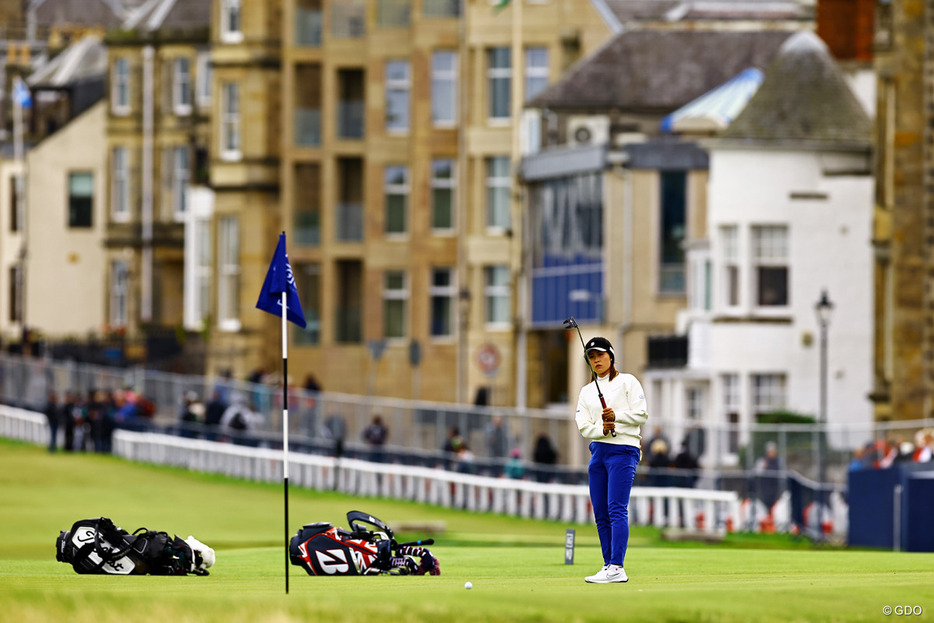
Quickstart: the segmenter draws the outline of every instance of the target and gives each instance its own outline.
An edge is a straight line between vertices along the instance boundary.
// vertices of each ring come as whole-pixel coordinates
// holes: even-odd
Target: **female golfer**
[[[616,583],[629,581],[623,566],[629,537],[628,506],[637,465],[641,457],[641,440],[640,427],[647,419],[645,395],[640,383],[633,375],[620,373],[614,368],[615,354],[609,341],[602,337],[594,337],[585,345],[585,353],[597,378],[581,389],[575,419],[582,436],[592,440],[590,444],[591,457],[588,468],[590,495],[605,566],[595,574],[584,579],[590,583]],[[600,395],[602,392],[606,407],[601,404]]]

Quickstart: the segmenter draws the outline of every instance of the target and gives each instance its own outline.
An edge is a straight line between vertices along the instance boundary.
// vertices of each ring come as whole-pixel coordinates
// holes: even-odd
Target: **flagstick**
[[[287,293],[282,291],[281,296],[282,349],[283,365],[283,465],[284,487],[284,524],[285,546],[285,593],[289,593],[289,541],[288,476],[288,394],[287,351]]]

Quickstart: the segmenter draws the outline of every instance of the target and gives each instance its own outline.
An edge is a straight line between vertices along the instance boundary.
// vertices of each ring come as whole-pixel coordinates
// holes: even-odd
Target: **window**
[[[660,173],[661,189],[661,211],[659,292],[682,294],[685,290],[685,255],[683,245],[685,239],[686,207],[686,187],[687,175],[685,171],[664,171]]]
[[[69,176],[69,201],[68,224],[69,228],[92,228],[93,198],[93,174],[89,172],[71,172]]]
[[[240,115],[240,98],[239,83],[224,83],[222,87],[221,136],[221,158],[227,160],[239,160],[241,156]]]
[[[384,189],[386,210],[385,215],[386,220],[385,227],[385,234],[407,234],[407,209],[409,189],[409,175],[408,168],[403,166],[388,166],[385,168]]]
[[[457,55],[454,51],[440,50],[433,53],[432,58],[432,77],[431,90],[432,121],[435,126],[446,127],[453,127],[457,122],[457,82],[458,78]]]
[[[219,327],[223,330],[235,331],[240,329],[239,310],[240,283],[239,244],[239,225],[237,217],[231,216],[225,216],[218,219],[218,272],[219,276],[218,291],[218,311]]]
[[[406,337],[406,324],[407,302],[409,297],[406,273],[402,271],[387,271],[384,276],[383,300],[384,306],[384,337],[388,339]]]
[[[687,388],[685,396],[686,404],[686,410],[687,418],[692,421],[698,421],[703,418],[704,404],[704,393],[702,389],[698,388]]]
[[[508,121],[511,115],[511,81],[512,77],[511,60],[511,49],[507,46],[488,49],[487,56],[488,102],[488,116],[491,121]]]
[[[525,86],[525,100],[529,101],[544,90],[548,86],[549,73],[548,50],[544,47],[531,47],[526,49]]]
[[[728,425],[726,433],[727,435],[726,446],[730,453],[737,453],[739,446],[739,417],[741,405],[739,375],[734,373],[722,374],[723,406],[726,424]]]
[[[495,156],[487,159],[487,228],[507,231],[511,226],[510,203],[511,182],[510,159],[506,156]]]
[[[129,165],[127,147],[115,147],[112,151],[112,217],[114,221],[123,222],[129,220],[129,204],[130,200],[129,193]]]
[[[510,324],[510,278],[509,267],[504,265],[496,265],[485,268],[485,283],[484,294],[485,300],[486,324],[495,328],[508,328]]]
[[[430,296],[430,333],[433,338],[453,336],[454,308],[455,298],[457,294],[453,268],[433,268],[431,272],[431,281],[429,290]]]
[[[734,225],[720,227],[720,232],[723,254],[723,264],[724,268],[723,281],[724,304],[728,307],[738,307],[740,302],[740,288],[739,249],[738,228]]]
[[[128,269],[127,262],[122,260],[118,260],[111,263],[110,306],[110,325],[114,328],[126,327],[128,320]]]
[[[174,213],[177,220],[184,215],[187,210],[187,194],[190,176],[189,149],[186,147],[175,147],[172,151],[172,166],[173,170],[172,179],[172,190]]]
[[[761,307],[780,307],[788,305],[787,226],[756,226],[752,228],[754,273],[756,281],[756,304]]]
[[[197,102],[200,107],[206,107],[210,105],[211,101],[211,95],[212,71],[209,52],[199,52],[197,56],[196,83],[196,92]]]
[[[179,57],[174,60],[173,67],[173,109],[176,115],[182,116],[189,115],[191,111],[192,98],[191,93],[191,83],[190,60],[185,57]]]
[[[431,227],[434,233],[449,233],[454,231],[454,202],[456,183],[456,161],[452,159],[437,159],[432,162],[431,195]]]
[[[408,132],[410,125],[409,115],[410,101],[410,67],[408,61],[389,61],[386,65],[386,130],[393,132]]]
[[[13,323],[18,323],[22,321],[22,276],[23,274],[21,265],[17,264],[10,267],[9,272],[9,321]]]
[[[111,94],[112,110],[114,114],[126,114],[130,111],[129,86],[130,75],[129,62],[128,58],[116,58],[114,61],[112,77]]]
[[[20,229],[20,194],[19,185],[21,184],[19,175],[14,175],[9,177],[10,199],[10,232],[18,232]]]
[[[314,263],[295,265],[296,286],[298,290],[302,307],[306,320],[306,329],[295,332],[296,343],[306,345],[320,344],[321,318],[321,311],[320,288],[321,277],[320,264]]]
[[[241,28],[241,0],[221,0],[221,41],[228,43],[236,43],[243,40],[243,34]]]
[[[751,378],[752,382],[753,410],[757,417],[778,410],[784,409],[786,405],[785,396],[785,374],[753,374]]]

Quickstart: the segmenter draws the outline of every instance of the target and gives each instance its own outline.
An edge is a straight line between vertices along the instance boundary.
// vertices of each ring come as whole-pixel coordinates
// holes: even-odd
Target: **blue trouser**
[[[640,458],[640,450],[634,446],[620,445],[598,442],[590,442],[591,458],[588,469],[590,496],[605,564],[623,565],[629,537],[628,504],[638,462]]]

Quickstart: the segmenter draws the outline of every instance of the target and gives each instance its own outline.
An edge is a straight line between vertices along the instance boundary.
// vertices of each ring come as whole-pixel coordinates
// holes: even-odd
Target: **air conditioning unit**
[[[567,140],[568,144],[577,146],[592,145],[602,145],[607,143],[609,139],[609,119],[605,117],[571,117],[568,122],[568,136]]]

